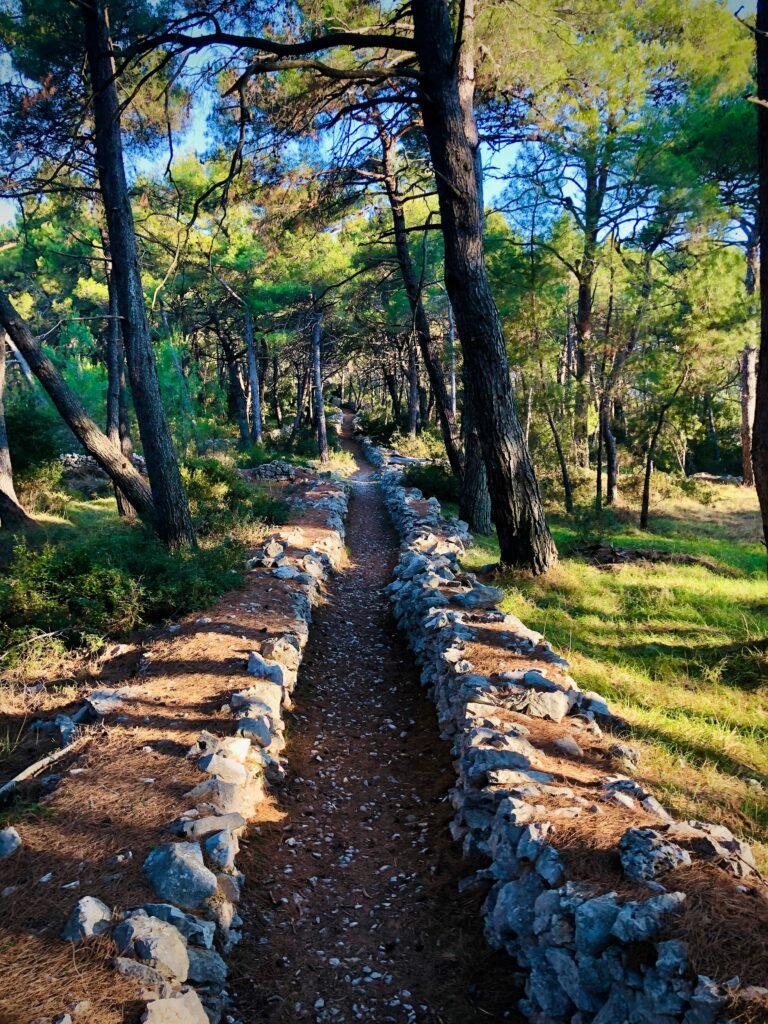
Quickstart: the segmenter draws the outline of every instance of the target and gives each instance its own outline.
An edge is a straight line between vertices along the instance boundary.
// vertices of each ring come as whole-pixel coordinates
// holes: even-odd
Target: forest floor
[[[558,566],[540,579],[512,572],[496,580],[507,592],[503,607],[543,634],[568,658],[580,687],[599,691],[632,726],[634,739],[644,752],[640,774],[667,806],[680,816],[721,822],[750,840],[764,872],[768,867],[768,588],[757,500],[753,490],[731,484],[705,487],[705,502],[677,494],[664,497],[645,533],[634,526],[638,511],[627,502],[607,518],[598,542],[587,543],[570,518],[553,515],[550,520],[561,556]],[[464,561],[474,570],[499,557],[494,538],[478,538]],[[597,564],[596,547],[605,555],[610,544],[628,561],[607,557],[607,564]]]

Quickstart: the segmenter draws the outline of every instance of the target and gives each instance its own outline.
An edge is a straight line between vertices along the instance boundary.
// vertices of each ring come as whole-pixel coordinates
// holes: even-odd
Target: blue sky
[[[211,95],[203,93],[195,104],[190,125],[183,137],[175,146],[176,158],[194,153],[203,153],[207,146],[206,119],[211,106]],[[161,152],[154,160],[139,160],[129,167],[129,174],[161,172],[167,160],[167,153]],[[490,153],[484,153],[484,165],[489,168],[502,169],[510,164],[514,158],[515,147],[510,147],[492,157]],[[486,203],[492,203],[504,188],[504,183],[489,176],[483,185]],[[748,16],[754,13],[757,0],[727,0],[728,9],[734,11],[740,10],[742,16]],[[16,205],[8,200],[0,200],[0,225],[12,223],[16,213]],[[0,55],[0,83],[8,80],[11,66],[9,55]]]

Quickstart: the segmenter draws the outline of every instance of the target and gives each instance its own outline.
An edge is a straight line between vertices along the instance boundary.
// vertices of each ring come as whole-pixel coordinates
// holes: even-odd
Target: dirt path
[[[360,462],[356,443],[346,440],[361,467],[355,477],[347,528],[350,568],[330,582],[327,604],[318,609],[295,694],[296,711],[289,749],[288,783],[276,799],[280,820],[263,823],[253,831],[241,861],[249,882],[241,912],[246,920],[246,937],[233,963],[233,1013],[247,1024],[298,1021],[341,1024],[354,1021],[462,1024],[516,1019],[509,958],[491,953],[483,943],[476,897],[457,895],[457,881],[465,872],[448,832],[451,809],[446,796],[454,778],[448,745],[438,739],[434,709],[420,691],[417,668],[391,617],[385,590],[397,558],[397,540],[389,525],[378,486],[369,481],[370,469]]]

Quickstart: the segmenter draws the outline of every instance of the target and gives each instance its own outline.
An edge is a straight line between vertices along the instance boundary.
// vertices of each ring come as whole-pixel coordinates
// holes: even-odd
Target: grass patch
[[[719,487],[705,505],[687,496],[670,499],[646,534],[620,521],[631,510],[623,509],[602,536],[617,547],[653,549],[710,558],[715,567],[642,562],[605,570],[589,564],[573,552],[583,538],[583,525],[577,520],[556,516],[551,524],[561,555],[560,563],[544,577],[534,578],[518,573],[505,574],[500,581],[506,593],[504,607],[541,632],[568,657],[579,686],[602,693],[630,723],[645,752],[640,772],[679,815],[720,821],[759,844],[762,862],[768,863],[768,616],[768,590],[755,493],[739,487]],[[479,538],[464,560],[467,568],[477,568],[499,558],[494,538]]]

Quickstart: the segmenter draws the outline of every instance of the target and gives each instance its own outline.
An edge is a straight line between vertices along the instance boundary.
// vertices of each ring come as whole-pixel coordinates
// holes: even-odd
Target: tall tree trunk
[[[752,445],[753,425],[755,417],[757,365],[757,348],[752,345],[747,345],[742,352],[741,369],[741,435],[743,483],[752,487],[755,483],[752,464]]]
[[[563,448],[560,434],[550,404],[543,387],[542,392],[545,411],[550,429],[552,433],[559,464],[563,486],[565,509],[571,515],[574,510],[573,494],[569,471]],[[542,382],[543,380],[543,366],[542,368]]]
[[[490,536],[493,532],[490,495],[488,490],[486,472],[477,424],[473,415],[471,406],[465,404],[462,417],[462,424],[464,439],[464,472],[461,479],[459,509],[459,516],[467,522],[474,533]]]
[[[5,329],[0,326],[0,528],[11,529],[32,524],[32,520],[20,505],[15,490],[5,417],[4,401],[7,349],[7,337]]]
[[[322,314],[318,308],[313,318],[312,335],[312,352],[314,408],[319,455],[321,463],[327,463],[329,459],[329,454],[324,407],[322,376],[321,349],[322,321]]]
[[[705,401],[707,424],[711,440],[713,455],[715,462],[719,464],[721,460],[721,456],[717,428],[714,416],[713,404],[710,395],[706,395],[704,401]]]
[[[157,528],[162,539],[171,547],[196,543],[191,515],[162,401],[142,289],[135,233],[123,160],[119,105],[115,79],[115,68],[105,0],[93,0],[80,7],[84,23],[85,44],[93,95],[94,138],[100,185],[104,203],[131,387],[155,507]]]
[[[311,367],[307,366],[298,378],[297,385],[297,392],[296,413],[293,421],[289,438],[289,445],[293,444],[303,421],[304,413],[305,396],[306,390],[309,385]]]
[[[596,475],[595,508],[598,513],[602,512],[603,500],[603,459],[604,437],[603,426],[604,422],[603,407],[603,399],[601,396],[599,405],[598,424],[598,433]]]
[[[455,327],[452,309],[448,301],[448,322],[449,326],[448,335],[449,361],[449,388],[451,412],[455,420],[457,414],[457,390],[456,367],[455,336]]]
[[[758,97],[761,102],[758,107],[759,226],[760,246],[760,267],[759,272],[761,312],[755,416],[753,427],[752,459],[755,482],[760,505],[765,544],[768,545],[768,0],[758,0],[756,22],[757,75]]]
[[[273,354],[272,363],[272,399],[273,413],[276,423],[278,429],[282,429],[283,421],[283,417],[279,394],[279,390],[281,378],[279,363],[279,357]]]
[[[457,421],[445,382],[445,377],[431,332],[423,301],[421,286],[410,253],[403,201],[398,182],[395,161],[395,143],[379,122],[379,135],[382,148],[382,165],[385,187],[392,215],[396,253],[403,283],[410,306],[415,334],[435,400],[437,413],[446,452],[452,471],[460,477],[462,470],[462,458]]]
[[[107,387],[106,433],[111,442],[120,449],[123,455],[130,460],[132,455],[132,447],[130,435],[127,431],[127,418],[124,413],[125,404],[125,385],[124,362],[117,298],[112,276],[111,266],[107,266],[107,278],[109,301],[109,315],[107,324],[106,339]],[[114,487],[114,493],[119,516],[133,518],[137,512],[119,487]]]
[[[244,329],[247,351],[249,386],[251,401],[251,412],[250,441],[255,444],[260,444],[262,440],[262,398],[256,353],[253,324],[253,318],[250,310],[246,309],[245,314]]]
[[[0,291],[0,324],[9,334],[64,420],[88,453],[95,459],[110,478],[124,493],[142,519],[152,526],[156,527],[156,516],[152,493],[134,466],[97,426],[49,358],[44,353],[25,322],[19,315],[4,293]]]
[[[536,479],[517,413],[500,319],[493,299],[484,258],[480,190],[473,144],[467,132],[475,126],[471,103],[462,105],[459,95],[457,67],[454,58],[455,41],[445,0],[412,0],[414,30],[422,77],[419,86],[424,128],[436,177],[445,253],[445,283],[453,310],[465,365],[466,400],[485,417],[480,435],[502,563],[544,573],[556,560],[557,554],[547,526]]]
[[[247,403],[242,381],[238,368],[238,362],[232,341],[223,330],[218,317],[214,314],[215,321],[227,370],[229,402],[231,409],[235,416],[238,426],[240,445],[247,448],[250,438],[250,432],[247,414]]]
[[[602,410],[602,433],[605,444],[606,464],[606,504],[613,505],[617,497],[618,479],[618,457],[616,440],[612,430],[610,410],[606,405],[610,403],[604,403]]]
[[[416,438],[419,419],[419,391],[418,368],[415,340],[412,332],[408,341],[408,422],[407,426],[409,438]]]
[[[650,492],[650,487],[654,458],[659,438],[668,412],[687,379],[688,374],[685,370],[671,397],[660,409],[657,418],[654,428],[650,436],[646,454],[645,472],[641,506],[640,529],[647,529],[649,516]]]
[[[259,393],[259,406],[260,428],[263,433],[266,420],[266,404],[265,400],[267,371],[269,364],[269,353],[265,336],[262,335],[260,341],[258,359]]]

